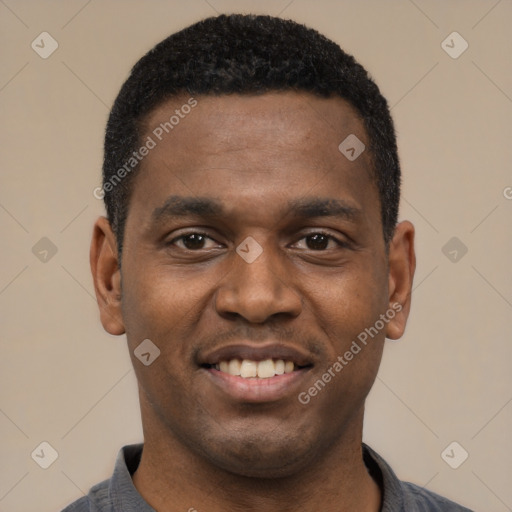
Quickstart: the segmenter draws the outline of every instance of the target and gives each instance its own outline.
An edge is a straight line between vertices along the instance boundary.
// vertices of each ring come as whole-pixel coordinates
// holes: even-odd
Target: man
[[[362,443],[364,403],[378,371],[385,338],[396,339],[403,334],[408,316],[415,261],[412,224],[397,221],[400,175],[394,131],[387,104],[365,70],[330,40],[294,22],[263,16],[222,15],[196,24],[164,40],[137,63],[113,106],[106,132],[103,188],[95,192],[104,197],[108,216],[96,222],[91,248],[91,265],[103,327],[113,335],[126,335],[138,383],[145,445],[126,447],[120,452],[112,478],[100,484],[65,511],[281,511],[455,511],[468,510],[415,485],[400,482],[383,459]]]

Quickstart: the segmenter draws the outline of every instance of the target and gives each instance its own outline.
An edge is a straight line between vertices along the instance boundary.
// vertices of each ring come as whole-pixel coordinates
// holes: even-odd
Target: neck
[[[319,454],[315,461],[293,475],[279,478],[254,478],[234,474],[214,466],[205,458],[191,451],[158,422],[144,421],[145,442],[141,461],[133,479],[135,487],[148,503],[159,512],[197,511],[222,512],[230,511],[287,512],[299,510],[303,512],[317,512],[320,508],[326,512],[376,512],[380,510],[381,494],[379,487],[370,476],[363,462],[361,433],[362,429],[363,409],[352,425],[348,427],[337,442],[324,452]]]

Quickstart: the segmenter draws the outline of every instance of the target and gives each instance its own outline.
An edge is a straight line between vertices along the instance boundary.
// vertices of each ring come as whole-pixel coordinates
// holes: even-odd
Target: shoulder
[[[408,482],[400,482],[403,492],[405,510],[416,510],[424,512],[472,512],[471,510],[433,492]]]
[[[399,480],[391,468],[384,459],[368,446],[363,443],[363,455],[365,463],[371,475],[379,484],[383,491],[383,501],[382,512],[406,511],[407,512],[472,512],[471,510],[435,493],[417,485]]]
[[[91,505],[88,496],[84,496],[64,508],[61,512],[89,512],[94,509],[91,509]]]
[[[111,503],[109,497],[109,480],[106,480],[98,484],[91,488],[88,494],[77,500],[66,507],[60,512],[112,512]]]
[[[139,463],[143,448],[143,444],[132,445],[124,446],[118,453],[113,473],[111,478],[97,484],[90,489],[89,493],[66,507],[62,512],[108,512],[121,511],[126,512],[135,510],[138,511],[153,511],[143,499],[137,491],[133,484],[131,476],[135,471]]]

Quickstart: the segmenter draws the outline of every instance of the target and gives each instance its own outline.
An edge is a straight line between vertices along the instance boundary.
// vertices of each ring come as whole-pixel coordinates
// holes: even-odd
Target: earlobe
[[[396,314],[387,325],[386,333],[386,337],[394,340],[399,338],[403,335],[409,314],[411,303],[411,297],[412,287],[416,264],[414,245],[414,227],[408,220],[397,224],[393,238],[390,243],[389,250],[389,274],[388,278],[389,294],[389,307],[395,310]]]
[[[108,221],[105,217],[101,217],[95,222],[90,251],[90,263],[97,301],[99,306],[101,323],[106,331],[113,335],[122,335],[125,331],[121,308],[121,278],[118,259],[117,246],[115,236]]]

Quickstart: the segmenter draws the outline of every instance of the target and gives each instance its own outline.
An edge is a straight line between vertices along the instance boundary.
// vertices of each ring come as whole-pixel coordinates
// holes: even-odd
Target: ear
[[[389,265],[388,285],[389,295],[389,305],[397,314],[387,323],[386,337],[394,340],[399,338],[403,335],[409,314],[411,301],[412,284],[416,266],[416,260],[414,246],[414,227],[409,221],[405,221],[398,224],[395,230],[394,235],[390,243],[388,259]]]
[[[105,217],[101,217],[95,222],[90,251],[90,263],[97,301],[99,306],[101,323],[106,331],[113,335],[122,335],[125,331],[121,309],[121,280],[116,239],[109,222]]]

